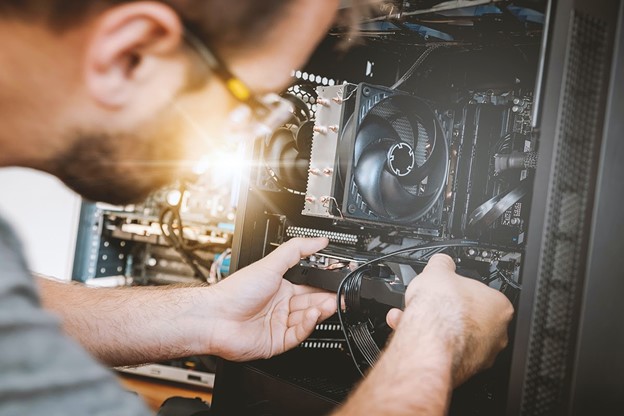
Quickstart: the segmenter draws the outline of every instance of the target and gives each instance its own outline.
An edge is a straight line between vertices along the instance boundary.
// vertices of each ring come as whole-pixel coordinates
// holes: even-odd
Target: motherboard
[[[404,291],[435,253],[446,253],[456,262],[458,274],[497,289],[516,305],[522,289],[522,271],[534,175],[540,146],[534,129],[535,87],[544,17],[543,8],[508,2],[411,15],[407,5],[401,18],[374,19],[363,26],[364,44],[339,53],[340,32],[332,33],[313,57],[305,71],[294,71],[295,83],[281,95],[293,104],[292,118],[273,133],[260,139],[250,154],[254,162],[250,172],[248,192],[243,198],[246,208],[238,229],[252,242],[235,248],[237,268],[253,262],[293,237],[327,237],[329,247],[303,259],[284,276],[292,282],[334,291],[345,305],[295,351],[256,366],[338,402],[378,358],[391,332],[384,319],[390,307],[404,308]],[[501,414],[510,362],[507,350],[490,371],[483,373],[456,392],[453,407],[473,408],[474,414]]]

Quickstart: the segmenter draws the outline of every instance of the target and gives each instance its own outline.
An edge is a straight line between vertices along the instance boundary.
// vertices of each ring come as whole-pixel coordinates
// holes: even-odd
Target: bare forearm
[[[351,416],[366,414],[399,416],[404,415],[442,415],[446,413],[452,389],[452,354],[443,339],[428,332],[414,331],[415,326],[402,321],[402,327],[398,328],[397,332],[380,360],[343,407],[336,412],[333,416]],[[407,316],[402,319],[423,319],[417,316]]]
[[[282,278],[283,274],[303,257],[319,251],[327,245],[327,239],[291,239],[262,260],[234,273],[218,284],[209,286],[150,288],[94,289],[39,279],[44,307],[62,316],[64,330],[79,341],[99,359],[111,365],[129,365],[191,355],[209,354],[240,361],[270,357],[295,347],[307,338],[317,324],[335,313],[334,295],[303,286],[296,286]]]
[[[204,322],[202,334],[198,333],[197,317],[199,313],[199,308],[203,308],[201,315],[206,317],[206,309],[215,306],[210,300],[210,287],[167,288],[143,288],[93,289],[74,284],[67,284],[39,278],[43,306],[61,317],[64,331],[77,340],[98,359],[110,365],[126,365],[157,361],[197,354],[209,353],[210,346],[205,344],[205,333],[211,331],[210,322]]]

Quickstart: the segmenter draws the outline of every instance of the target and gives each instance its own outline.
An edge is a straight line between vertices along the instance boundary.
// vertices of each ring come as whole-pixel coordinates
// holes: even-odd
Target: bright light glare
[[[210,166],[210,157],[206,155],[207,156],[204,156],[194,165],[192,170],[194,174],[198,175],[199,176],[203,175],[209,170]]]
[[[210,177],[213,180],[217,180],[220,182],[231,181],[238,177],[246,168],[245,154],[241,146],[239,149],[229,149],[231,150],[216,149],[203,156],[193,169],[193,172],[198,175]]]
[[[167,203],[171,206],[176,206],[180,203],[182,196],[181,192],[178,190],[172,190],[167,193],[166,197]]]

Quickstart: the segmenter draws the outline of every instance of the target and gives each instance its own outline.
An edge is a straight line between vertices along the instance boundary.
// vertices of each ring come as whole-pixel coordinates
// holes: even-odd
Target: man
[[[301,67],[334,20],[339,0],[170,0],[154,1],[90,0],[4,0],[0,6],[0,115],[0,166],[25,166],[54,174],[86,198],[114,203],[130,203],[181,174],[212,141],[221,138],[228,126],[230,111],[248,98],[242,84],[256,95],[279,91],[288,85],[290,70]],[[125,393],[109,372],[95,362],[77,343],[106,365],[134,364],[196,354],[212,354],[233,360],[249,360],[278,354],[302,342],[318,323],[335,312],[334,295],[292,285],[281,277],[299,258],[322,249],[328,242],[322,239],[291,240],[269,256],[212,287],[158,289],[93,290],[41,280],[38,296],[17,242],[5,222],[0,225],[0,415],[140,415],[148,413],[138,398]],[[510,303],[499,293],[479,283],[456,275],[452,259],[442,255],[433,257],[424,272],[408,287],[405,312],[391,310],[387,322],[397,330],[380,362],[337,414],[444,414],[453,387],[489,364],[506,343],[506,328],[513,312]],[[188,43],[187,30],[211,49],[240,81],[234,86],[218,71],[207,74],[204,56]],[[61,334],[58,322],[69,338]]]

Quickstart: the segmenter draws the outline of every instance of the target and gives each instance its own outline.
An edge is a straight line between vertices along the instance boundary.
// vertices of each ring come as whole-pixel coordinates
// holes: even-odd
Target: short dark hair
[[[285,12],[288,6],[293,4],[291,0],[155,0],[169,6],[176,11],[188,29],[209,43],[216,45],[242,46],[259,37]],[[78,22],[94,10],[102,10],[117,4],[129,3],[134,0],[0,0],[0,15],[10,16],[26,19],[38,18],[53,30],[62,31]]]
[[[211,46],[229,45],[230,49],[255,44],[275,21],[286,13],[289,6],[293,5],[292,0],[153,0],[166,4],[176,11],[187,28]],[[0,0],[0,16],[12,16],[25,19],[39,18],[53,30],[62,31],[78,22],[92,11],[138,0]],[[352,6],[349,13],[342,18],[342,24],[349,28],[347,34],[355,38],[362,18],[374,13],[374,9],[381,10],[384,3],[393,3],[397,0],[351,0]]]

